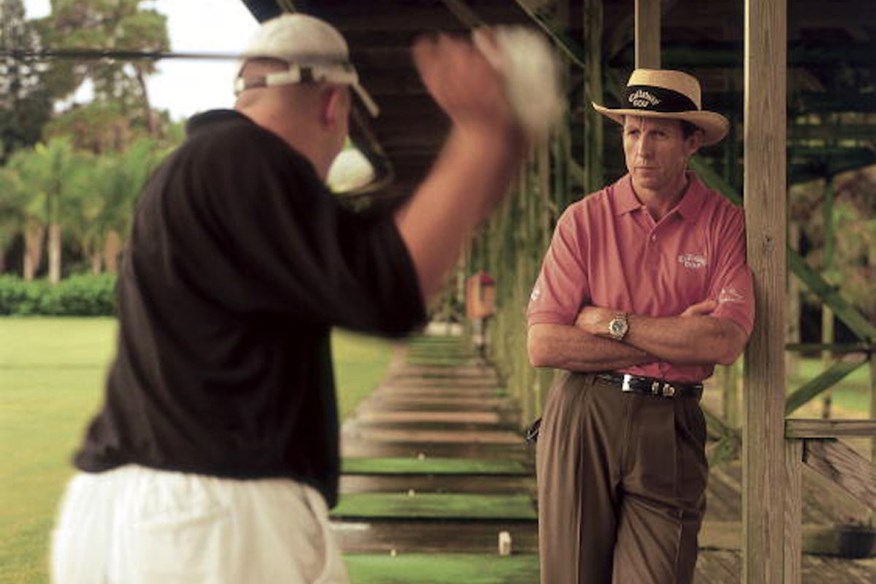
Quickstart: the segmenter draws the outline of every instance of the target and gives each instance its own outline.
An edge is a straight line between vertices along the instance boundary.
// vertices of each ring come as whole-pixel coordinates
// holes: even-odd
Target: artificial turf
[[[389,554],[346,554],[345,558],[352,584],[531,584],[539,582],[538,557],[534,554],[504,556],[481,554],[399,554],[394,556]]]
[[[536,520],[536,513],[533,502],[529,495],[469,494],[423,493],[409,492],[407,493],[354,493],[342,495],[339,503],[331,512],[331,517],[339,519],[391,519],[414,520],[424,519],[459,520]]]
[[[430,457],[430,458],[349,458],[342,460],[342,473],[347,474],[397,475],[503,475],[526,476],[532,474],[529,466],[521,461],[481,459],[449,458]]]

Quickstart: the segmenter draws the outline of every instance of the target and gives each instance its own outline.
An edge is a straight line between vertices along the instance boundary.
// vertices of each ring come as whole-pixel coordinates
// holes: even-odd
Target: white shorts
[[[329,525],[328,510],[322,497],[315,489],[288,479],[236,480],[164,471],[130,465],[102,473],[79,473],[68,484],[53,536],[51,561],[52,581],[59,584],[261,584],[348,584],[349,578]]]

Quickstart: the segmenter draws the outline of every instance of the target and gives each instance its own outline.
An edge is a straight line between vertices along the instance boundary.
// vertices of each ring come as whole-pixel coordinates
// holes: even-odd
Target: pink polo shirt
[[[547,323],[573,325],[581,308],[588,305],[606,307],[623,312],[656,317],[680,315],[689,305],[708,299],[715,299],[720,303],[711,316],[733,320],[750,334],[754,317],[754,299],[751,273],[745,262],[744,213],[716,192],[708,189],[693,173],[689,173],[689,186],[684,196],[668,214],[657,223],[634,194],[630,175],[568,207],[559,220],[532,294],[528,309],[528,325]],[[712,375],[714,366],[687,366],[658,362],[622,370],[627,373],[676,381],[698,382]]]

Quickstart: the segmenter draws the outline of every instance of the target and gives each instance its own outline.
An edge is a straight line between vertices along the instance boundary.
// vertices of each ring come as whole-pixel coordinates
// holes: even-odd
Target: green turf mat
[[[448,458],[426,458],[421,460],[416,458],[406,457],[404,458],[347,458],[342,461],[342,473],[349,474],[384,474],[393,475],[402,474],[479,475],[531,475],[531,469],[521,461],[478,459]]]
[[[496,555],[456,554],[400,554],[395,557],[388,555],[347,554],[345,558],[353,584],[533,584],[539,582],[538,557],[534,554],[517,555],[502,557]]]
[[[406,493],[356,493],[342,495],[339,504],[331,513],[332,517],[339,518],[448,519],[481,519],[536,520],[536,515],[532,501],[528,495],[492,495],[417,493],[412,496]]]

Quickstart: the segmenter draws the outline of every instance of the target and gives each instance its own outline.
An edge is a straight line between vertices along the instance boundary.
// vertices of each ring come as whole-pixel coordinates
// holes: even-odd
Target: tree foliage
[[[44,83],[45,65],[36,62],[19,60],[7,54],[0,59],[0,164],[4,163],[14,150],[35,144],[40,138],[43,126],[50,117],[52,105],[51,97]],[[0,0],[0,47],[6,50],[18,49],[37,50],[41,45],[41,38],[32,23],[26,21],[22,0]]]
[[[0,257],[17,241],[22,241],[22,272],[27,279],[33,278],[44,264],[43,251],[48,248],[49,279],[57,281],[61,274],[61,250],[75,249],[91,260],[92,270],[99,271],[102,263],[112,269],[121,243],[128,231],[132,206],[167,141],[162,138],[169,125],[166,115],[154,112],[148,99],[146,79],[157,70],[154,60],[121,61],[116,59],[76,60],[61,58],[46,62],[10,57],[0,59],[0,230]],[[169,49],[166,19],[144,0],[51,0],[51,14],[39,20],[26,21],[22,0],[0,0],[2,48],[35,51],[43,48],[129,50],[162,52]],[[91,101],[83,104],[68,102],[84,86],[91,88]],[[8,267],[0,260],[0,272]]]
[[[110,151],[97,155],[87,150],[77,149],[68,137],[58,137],[30,149],[17,151],[6,167],[0,169],[0,249],[5,249],[19,233],[25,235],[25,259],[31,262],[30,268],[22,267],[26,279],[31,279],[42,262],[42,234],[55,234],[49,241],[50,258],[57,258],[56,277],[60,275],[60,255],[62,251],[62,237],[90,261],[93,272],[98,272],[104,262],[112,267],[114,258],[106,257],[108,241],[122,241],[129,233],[133,207],[149,176],[165,151],[165,145],[153,139],[144,136],[122,151]]]
[[[43,32],[47,45],[55,48],[76,49],[122,49],[152,51],[166,51],[169,47],[165,16],[150,8],[143,8],[144,0],[52,0],[52,14],[41,22]],[[62,97],[71,94],[87,80],[92,82],[96,101],[113,101],[132,109],[140,105],[145,96],[137,78],[138,74],[147,75],[155,73],[155,63],[145,60],[129,63],[114,58],[82,62],[58,61],[52,64],[55,96]]]
[[[876,167],[871,166],[838,175],[827,186],[823,180],[792,187],[790,201],[791,219],[801,225],[805,241],[805,255],[808,263],[825,275],[829,282],[842,287],[843,295],[871,318],[876,318]],[[826,239],[825,218],[825,191],[828,187],[834,189],[832,207],[833,235],[830,247]],[[827,248],[832,247],[832,252],[828,258]],[[815,298],[808,298],[811,303]]]

